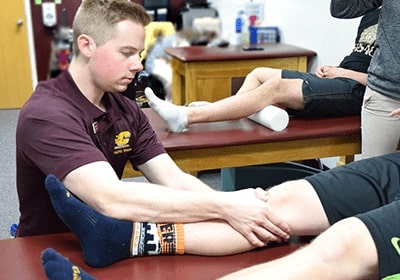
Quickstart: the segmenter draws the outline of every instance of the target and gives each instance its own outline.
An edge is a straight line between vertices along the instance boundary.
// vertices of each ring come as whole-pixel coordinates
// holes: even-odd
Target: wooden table
[[[200,100],[215,101],[231,95],[231,78],[238,77],[243,77],[256,67],[267,67],[303,71],[307,71],[307,64],[308,58],[316,56],[315,52],[310,50],[281,43],[263,45],[264,50],[254,51],[244,51],[241,46],[231,46],[224,48],[200,46],[167,48],[165,51],[172,57],[171,61],[172,73],[172,103],[180,105]]]
[[[276,132],[262,126],[246,118],[235,121],[217,122],[191,125],[188,132],[180,133],[170,133],[164,121],[160,119],[152,109],[143,109],[157,135],[169,154],[181,169],[187,172],[193,172],[223,168],[292,161],[338,156],[342,156],[342,164],[353,160],[355,154],[359,154],[361,149],[360,116],[333,118],[296,118],[290,119],[287,129],[281,132]],[[130,177],[141,176],[141,173],[134,171],[129,163],[124,170],[124,177]]]
[[[90,267],[84,262],[80,246],[78,241],[72,233],[58,234],[0,240],[0,263],[1,279],[19,279],[28,280],[47,279],[42,267],[40,257],[43,250],[50,247],[54,249],[95,277],[100,280],[105,279],[149,279],[153,280],[158,279],[170,279],[181,280],[194,279],[198,280],[207,279],[214,279],[246,267],[268,261],[286,255],[302,246],[301,243],[281,245],[236,255],[221,257],[207,257],[188,255],[158,256],[153,256],[130,258],[116,263],[106,268],[94,268]]]

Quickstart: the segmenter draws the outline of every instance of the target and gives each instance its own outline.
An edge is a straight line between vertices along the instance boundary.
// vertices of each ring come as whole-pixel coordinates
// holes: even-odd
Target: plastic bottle
[[[250,45],[256,45],[258,42],[258,31],[256,26],[255,25],[257,17],[258,16],[253,15],[251,16],[250,17],[249,37],[249,41]]]
[[[247,15],[245,11],[243,10],[241,10],[240,13],[241,23],[242,23],[241,27],[242,41],[241,39],[242,45],[245,45],[249,43],[249,20]]]
[[[16,234],[16,233],[18,226],[17,224],[12,224],[10,227],[10,236],[11,238],[15,238]]]
[[[237,12],[237,16],[235,20],[235,31],[234,38],[232,43],[234,43],[231,45],[241,45],[242,41],[242,21],[240,12]]]

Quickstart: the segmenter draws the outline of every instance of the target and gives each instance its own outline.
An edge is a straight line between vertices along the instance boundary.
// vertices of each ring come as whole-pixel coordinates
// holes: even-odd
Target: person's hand
[[[390,113],[390,116],[395,116],[400,115],[400,108],[399,108],[395,110]]]
[[[341,77],[346,77],[346,73],[344,72],[347,70],[339,67],[329,66],[322,66],[317,69],[315,74],[319,77],[322,78],[326,78],[331,79]]]
[[[288,225],[277,217],[271,210],[267,202],[268,200],[268,193],[260,188],[255,189],[248,189],[232,192],[222,193],[226,195],[228,200],[224,199],[221,205],[224,217],[224,218],[232,227],[243,235],[253,246],[260,247],[265,245],[270,242],[280,242],[289,238],[290,229]]]

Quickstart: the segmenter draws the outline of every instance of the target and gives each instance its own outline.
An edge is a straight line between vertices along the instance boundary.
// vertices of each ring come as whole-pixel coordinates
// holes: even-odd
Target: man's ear
[[[77,38],[77,43],[80,53],[86,57],[91,57],[93,52],[95,48],[95,44],[92,38],[84,33]]]

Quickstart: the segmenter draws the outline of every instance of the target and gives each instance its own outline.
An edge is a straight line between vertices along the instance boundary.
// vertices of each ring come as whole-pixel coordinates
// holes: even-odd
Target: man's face
[[[142,25],[126,20],[117,24],[115,33],[111,39],[103,45],[99,46],[96,46],[96,50],[91,58],[89,66],[92,74],[92,78],[95,85],[105,91],[114,92],[123,92],[132,81],[135,76],[135,74],[143,69],[140,56],[144,46],[145,30]]]

